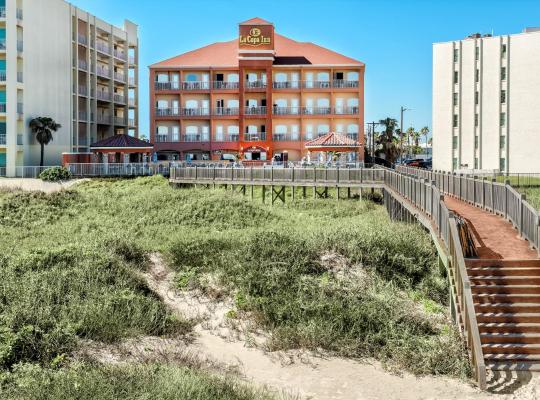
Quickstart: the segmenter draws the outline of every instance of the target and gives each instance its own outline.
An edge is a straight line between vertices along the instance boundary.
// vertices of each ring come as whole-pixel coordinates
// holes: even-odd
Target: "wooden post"
[[[292,186],[291,187],[292,192],[291,192],[293,204],[295,201],[295,189],[296,189],[294,185]]]
[[[339,201],[340,199],[340,188],[338,185],[336,188],[336,200]]]
[[[266,191],[264,183],[262,186],[262,201],[264,205],[265,203],[265,197]]]
[[[306,199],[307,197],[307,192],[306,194],[307,188],[306,186],[303,186],[302,189],[303,198]]]
[[[254,198],[254,185],[251,185],[251,199],[253,202]]]

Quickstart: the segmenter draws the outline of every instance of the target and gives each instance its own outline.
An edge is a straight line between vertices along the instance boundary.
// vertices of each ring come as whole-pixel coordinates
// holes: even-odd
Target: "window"
[[[222,124],[215,127],[217,128],[216,129],[215,140],[220,142],[224,140],[224,132]]]
[[[198,78],[196,74],[187,74],[186,77],[186,81],[189,82],[195,82],[199,79]]]
[[[501,50],[501,54],[502,58],[506,58],[507,52],[507,45],[505,44],[503,44]]]
[[[330,74],[327,72],[321,72],[317,73],[317,81],[322,82],[329,82],[330,78]]]
[[[458,123],[459,121],[458,116],[459,115],[455,114],[453,116],[453,127],[456,128],[458,127]]]
[[[457,169],[458,165],[458,159],[454,157],[453,160],[453,168],[454,170]]]
[[[454,84],[460,83],[459,82],[459,73],[458,71],[454,71]]]
[[[478,61],[479,59],[480,52],[480,48],[478,47],[476,47],[475,50],[475,60]]]
[[[338,133],[343,134],[344,132],[344,125],[340,123],[335,125],[335,132]]]
[[[287,126],[285,125],[276,125],[275,129],[275,133],[279,135],[285,135],[287,132]]]
[[[453,150],[456,150],[458,147],[458,138],[457,136],[453,136],[452,145]]]
[[[501,80],[504,81],[507,79],[507,74],[506,67],[501,67]]]
[[[475,82],[478,83],[480,79],[480,70],[478,69],[476,69],[475,76]]]
[[[453,104],[454,106],[458,106],[458,93],[453,93]]]
[[[238,83],[239,81],[239,75],[235,73],[233,74],[228,74],[227,78],[228,80],[228,82],[234,83]]]
[[[504,149],[506,145],[506,137],[504,136],[500,136],[500,149]]]
[[[475,105],[478,105],[479,103],[479,93],[477,90],[475,93]]]
[[[478,127],[479,125],[479,114],[477,113],[475,113],[475,120],[474,118],[475,127]]]
[[[475,158],[474,163],[474,168],[477,169],[479,168],[479,162],[478,158]]]
[[[501,104],[506,104],[506,90],[501,90],[501,94],[500,98]]]
[[[305,139],[308,140],[312,140],[313,138],[313,125],[309,124],[305,126]]]
[[[500,126],[502,127],[506,126],[506,113],[502,112],[500,115]]]
[[[320,136],[321,135],[328,133],[330,130],[329,125],[325,124],[319,124],[317,127],[317,132]]]
[[[479,147],[479,137],[477,136],[475,136],[474,145],[475,149],[478,149]]]
[[[157,82],[161,83],[165,83],[169,82],[169,76],[168,74],[164,74],[160,73],[161,74],[157,74],[156,79]]]
[[[287,82],[287,80],[288,78],[286,73],[278,72],[280,73],[276,73],[274,79],[275,82]]]
[[[506,160],[503,158],[501,158],[500,161],[499,170],[502,171],[506,171]]]
[[[457,63],[459,58],[459,51],[458,49],[454,49],[453,54],[453,59],[454,63]]]
[[[356,82],[359,81],[359,73],[354,71],[350,72],[347,72],[347,79],[348,81],[352,81]]]
[[[198,108],[198,104],[197,100],[187,100],[185,103],[185,107],[188,109],[194,109]]]

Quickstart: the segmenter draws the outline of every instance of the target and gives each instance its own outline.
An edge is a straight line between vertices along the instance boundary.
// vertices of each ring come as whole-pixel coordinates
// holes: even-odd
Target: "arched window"
[[[187,74],[185,80],[188,82],[196,82],[198,79],[197,75],[192,73],[188,73],[190,74]]]
[[[186,104],[186,108],[191,109],[193,109],[198,108],[198,104],[197,100],[187,100],[185,104]]]
[[[275,133],[278,134],[286,134],[287,132],[287,126],[285,125],[276,125],[275,128]]]
[[[347,133],[350,134],[358,134],[359,128],[357,124],[349,124],[347,127]]]
[[[358,81],[359,79],[359,73],[355,71],[349,71],[351,72],[347,72],[347,80],[350,81]]]
[[[280,72],[278,73],[276,73],[274,78],[275,82],[286,82],[288,78],[286,73]]]
[[[186,135],[194,135],[198,134],[198,127],[196,126],[186,126],[185,131]]]

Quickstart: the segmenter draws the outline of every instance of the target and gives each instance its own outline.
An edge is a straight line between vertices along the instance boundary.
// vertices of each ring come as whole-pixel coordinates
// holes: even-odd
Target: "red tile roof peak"
[[[270,22],[263,19],[259,17],[255,17],[240,23],[238,24],[241,25],[272,25],[274,24]]]

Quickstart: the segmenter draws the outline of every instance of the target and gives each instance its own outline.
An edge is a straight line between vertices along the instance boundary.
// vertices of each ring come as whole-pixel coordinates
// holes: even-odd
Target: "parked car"
[[[408,159],[403,162],[404,165],[412,167],[420,167],[420,164],[425,161],[422,159]]]

